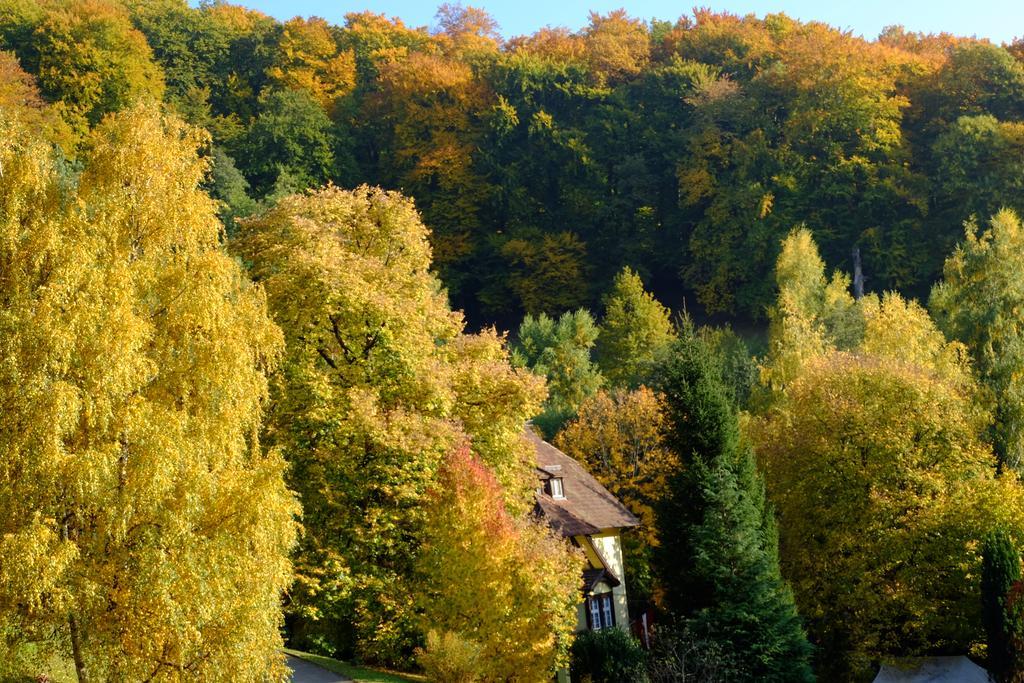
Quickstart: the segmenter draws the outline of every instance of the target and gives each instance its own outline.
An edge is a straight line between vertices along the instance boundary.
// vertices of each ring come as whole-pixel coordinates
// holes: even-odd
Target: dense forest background
[[[1024,46],[893,29],[870,42],[821,24],[697,11],[673,23],[594,14],[581,32],[550,28],[506,39],[484,11],[444,4],[430,30],[364,11],[336,26],[315,17],[282,22],[234,4],[177,0],[0,0],[0,669],[36,680],[51,658],[89,680],[256,680],[285,674],[280,645],[428,673],[434,680],[547,680],[561,666],[598,680],[870,680],[885,658],[966,653],[982,659],[1001,682],[1024,677],[1024,582],[1020,581],[1024,510]],[[641,519],[623,538],[632,617],[655,610],[657,631],[649,654],[625,635],[573,637],[582,556],[534,516],[537,456],[522,430],[526,421],[587,468]],[[598,650],[616,667],[635,655],[633,673],[582,671]]]
[[[15,54],[1,65],[8,75],[22,69],[36,77],[43,97],[58,105],[65,144],[73,147],[87,127],[139,95],[160,97],[185,119],[212,132],[215,167],[209,190],[223,205],[226,224],[292,192],[332,182],[344,188],[367,182],[411,195],[430,229],[435,266],[456,308],[464,310],[471,325],[515,328],[524,313],[556,313],[595,305],[624,265],[636,270],[661,301],[703,317],[760,327],[775,293],[772,272],[783,236],[800,223],[810,229],[828,267],[854,272],[853,251],[859,252],[867,289],[925,297],[970,216],[988,217],[1002,206],[1024,210],[1024,42],[1001,47],[975,38],[916,34],[894,26],[871,42],[819,23],[801,23],[782,15],[740,17],[701,9],[674,22],[643,22],[620,11],[597,15],[579,32],[547,27],[531,35],[504,38],[486,12],[445,4],[432,31],[369,13],[350,13],[342,26],[311,17],[281,22],[242,7],[214,1],[191,7],[183,0],[59,3],[11,0],[0,9],[0,48]]]

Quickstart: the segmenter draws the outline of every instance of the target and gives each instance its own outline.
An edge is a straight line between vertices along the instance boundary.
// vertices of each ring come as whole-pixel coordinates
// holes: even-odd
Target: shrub
[[[577,636],[571,650],[571,679],[580,683],[588,682],[595,683],[646,682],[645,666],[647,655],[637,640],[623,630],[615,628],[586,632]]]
[[[651,652],[648,658],[647,674],[649,683],[724,683],[728,680],[741,680],[748,677],[723,651],[719,643],[697,636],[687,628],[676,629],[668,627],[658,627],[654,633]]]
[[[454,632],[446,631],[441,634],[434,630],[427,633],[426,648],[418,650],[418,660],[429,680],[450,683],[473,683],[479,680],[478,672],[481,653],[481,645]]]

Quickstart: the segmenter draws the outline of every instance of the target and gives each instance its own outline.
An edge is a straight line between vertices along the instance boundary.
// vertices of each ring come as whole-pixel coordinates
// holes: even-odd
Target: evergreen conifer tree
[[[687,323],[669,357],[660,365],[659,388],[666,397],[668,424],[665,443],[678,454],[680,464],[670,477],[668,490],[656,513],[659,536],[658,562],[668,605],[676,617],[701,636],[721,644],[729,680],[788,681],[814,680],[810,665],[811,646],[806,639],[790,589],[780,575],[774,519],[765,502],[764,485],[756,469],[752,450],[740,440],[737,416],[722,385],[716,357]]]
[[[616,276],[612,289],[605,298],[605,309],[597,342],[598,360],[602,372],[613,386],[635,387],[645,381],[656,359],[673,342],[674,336],[669,311],[646,290],[639,275],[627,267]]]
[[[1004,529],[997,529],[987,535],[983,542],[981,587],[982,591],[982,618],[986,632],[988,649],[988,668],[997,681],[1011,680],[1012,673],[1021,666],[1020,655],[1015,653],[1013,641],[1014,630],[1007,602],[1012,588],[1021,578],[1021,559],[1009,534]]]

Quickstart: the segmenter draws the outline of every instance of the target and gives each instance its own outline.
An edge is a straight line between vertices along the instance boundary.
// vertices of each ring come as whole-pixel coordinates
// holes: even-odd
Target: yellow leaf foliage
[[[334,187],[285,198],[263,215],[243,223],[236,246],[268,293],[270,306],[286,335],[286,359],[273,387],[274,400],[268,430],[271,443],[282,446],[292,464],[291,481],[303,500],[306,533],[298,557],[298,580],[292,607],[314,629],[334,623],[355,627],[357,646],[364,657],[397,663],[408,659],[418,638],[412,604],[414,556],[423,531],[425,496],[443,456],[468,438],[477,454],[497,475],[511,511],[525,513],[530,501],[533,454],[521,435],[525,421],[537,412],[544,396],[543,381],[524,370],[510,367],[504,339],[492,331],[466,336],[461,315],[453,311],[430,268],[431,254],[426,231],[411,201],[398,194],[364,186],[348,192]]]
[[[661,396],[645,386],[633,391],[617,390],[610,392],[602,390],[581,404],[576,418],[557,434],[554,444],[564,452],[580,462],[607,488],[641,519],[643,537],[650,547],[658,544],[654,529],[653,509],[666,487],[666,476],[676,469],[677,456],[663,445],[661,436],[665,423]]]
[[[1017,538],[1024,538],[1024,497],[1015,476],[997,477],[993,451],[981,440],[982,422],[969,394],[928,367],[886,356],[833,352],[810,360],[787,390],[785,398],[768,415],[748,425],[767,475],[769,494],[778,511],[783,571],[793,586],[799,607],[815,634],[829,642],[844,642],[847,648],[867,655],[915,654],[940,648],[963,650],[980,639],[978,542],[993,525],[1008,524]]]
[[[138,100],[160,101],[164,88],[162,73],[152,58],[152,53],[144,36],[133,27],[128,12],[122,4],[113,0],[55,0],[45,3],[48,11],[34,33],[33,46],[38,55],[38,78],[44,94],[55,102],[69,124],[79,133],[98,123],[104,115],[128,107]]]
[[[337,100],[350,93],[355,87],[356,76],[353,50],[341,50],[336,43],[329,24],[321,18],[304,19],[297,16],[283,25],[281,38],[277,46],[273,64],[267,71],[268,77],[279,86],[291,89],[305,89],[329,114],[333,114]]]
[[[553,535],[542,522],[511,516],[504,507],[500,484],[482,463],[464,447],[451,454],[440,467],[437,485],[430,495],[425,537],[427,541],[421,552],[418,568],[424,577],[424,590],[420,598],[426,628],[453,635],[476,650],[474,680],[497,683],[510,680],[539,681],[551,679],[558,667],[565,666],[575,624],[584,559],[579,550],[571,549],[564,540]]]
[[[295,539],[297,507],[283,480],[284,462],[276,452],[265,452],[257,437],[268,389],[266,375],[281,351],[281,334],[268,316],[265,297],[221,247],[215,203],[198,188],[209,169],[196,150],[207,142],[205,135],[143,107],[108,118],[90,137],[79,183],[73,188],[55,172],[49,149],[10,121],[0,121],[0,434],[0,631],[24,642],[46,640],[93,680],[252,681],[282,677],[280,595],[292,576],[288,553]]]

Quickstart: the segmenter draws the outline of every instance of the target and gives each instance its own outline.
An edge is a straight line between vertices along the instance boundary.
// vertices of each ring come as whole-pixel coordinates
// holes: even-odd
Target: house
[[[964,656],[935,656],[927,657],[908,658],[892,664],[883,664],[873,683],[987,683],[991,680],[987,671]]]
[[[539,480],[536,496],[536,509],[552,530],[582,549],[588,562],[583,574],[583,599],[578,607],[577,632],[616,627],[629,630],[629,620],[620,530],[639,525],[638,519],[576,461],[542,439],[529,426],[525,434],[536,450],[536,470]]]

